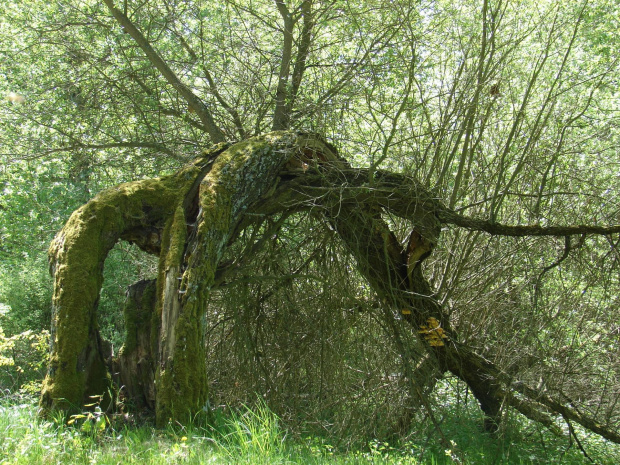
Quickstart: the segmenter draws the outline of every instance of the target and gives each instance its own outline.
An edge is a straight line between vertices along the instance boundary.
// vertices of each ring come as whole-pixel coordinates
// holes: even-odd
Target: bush
[[[48,271],[47,257],[42,253],[40,256],[25,258],[21,264],[0,265],[0,305],[4,310],[0,309],[0,324],[7,335],[14,335],[29,330],[38,331],[49,328],[51,319],[52,281]]]
[[[38,333],[28,330],[10,337],[6,337],[1,326],[0,329],[0,388],[5,392],[15,393],[19,391],[26,394],[39,394],[41,387],[41,382],[45,374],[50,334],[46,329]]]

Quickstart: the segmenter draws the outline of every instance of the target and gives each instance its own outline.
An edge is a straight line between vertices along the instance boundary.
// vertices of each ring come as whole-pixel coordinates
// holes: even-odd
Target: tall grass
[[[270,411],[264,403],[259,403],[253,410],[248,408],[240,413],[234,413],[224,421],[224,428],[217,443],[222,453],[233,459],[237,459],[241,457],[248,459],[250,463],[274,463],[269,461],[278,456],[285,457],[284,435],[281,431],[277,416]]]
[[[167,428],[157,429],[145,424],[133,424],[126,418],[99,420],[95,417],[79,419],[69,426],[61,417],[45,421],[38,418],[36,404],[32,399],[6,398],[0,400],[0,464],[54,464],[58,463],[85,464],[293,464],[448,464],[452,461],[431,430],[421,429],[408,440],[395,444],[374,440],[367,441],[366,446],[356,450],[338,449],[332,446],[329,437],[288,437],[277,417],[262,402],[253,407],[225,414],[220,411],[211,416],[208,422],[201,419],[187,425],[170,424]],[[573,443],[549,436],[544,430],[513,422],[501,437],[489,436],[479,431],[477,418],[465,415],[446,419],[443,426],[444,434],[451,438],[463,464],[572,464],[591,463]],[[620,449],[597,438],[584,436],[582,442],[595,462],[602,464],[616,464]]]

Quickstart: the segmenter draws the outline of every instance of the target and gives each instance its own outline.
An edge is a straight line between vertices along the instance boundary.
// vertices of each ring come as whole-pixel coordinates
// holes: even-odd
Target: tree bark
[[[442,206],[433,196],[410,178],[377,170],[369,180],[368,171],[352,169],[329,144],[312,135],[278,131],[230,146],[219,145],[172,176],[121,185],[104,191],[73,214],[49,248],[54,285],[51,358],[41,397],[42,409],[78,410],[93,396],[104,396],[107,403],[113,400],[111,380],[95,317],[105,257],[118,239],[131,241],[160,257],[157,282],[143,283],[130,289],[127,316],[128,338],[121,356],[121,380],[136,404],[155,408],[158,425],[189,419],[203,408],[208,398],[202,319],[224,251],[238,232],[257,217],[307,208],[322,212],[357,262],[358,269],[384,303],[387,318],[405,321],[420,339],[441,373],[449,371],[468,384],[486,416],[485,427],[493,431],[500,423],[503,405],[510,405],[523,414],[557,432],[550,415],[557,414],[613,441],[620,442],[619,434],[571,407],[517,381],[460,341],[423,274],[422,263],[438,241],[442,222],[454,223],[499,234],[520,235],[529,227],[500,226],[461,217]],[[411,221],[412,229],[407,244],[401,244],[381,216],[387,212]],[[532,234],[569,234],[577,229],[531,228]],[[583,233],[597,232],[597,228],[577,227]],[[414,372],[405,364],[407,375],[413,383]],[[414,352],[402,348],[404,360]],[[549,415],[539,412],[544,405]]]
[[[124,308],[125,326],[127,334],[125,343],[119,352],[118,361],[118,375],[112,366],[113,377],[120,389],[120,394],[131,407],[138,410],[155,410],[156,392],[155,385],[156,357],[158,345],[158,335],[155,328],[159,328],[156,311],[156,280],[143,280],[128,287],[126,304]]]
[[[149,253],[159,253],[165,223],[177,204],[182,203],[187,195],[194,187],[194,180],[203,176],[223,147],[216,147],[173,175],[164,178],[127,183],[104,190],[82,207],[74,212],[64,227],[56,236],[49,249],[50,268],[54,281],[50,351],[48,372],[43,384],[40,404],[43,414],[52,410],[61,410],[71,413],[81,411],[84,405],[92,403],[91,396],[103,396],[105,404],[109,404],[114,396],[110,376],[105,363],[105,357],[96,323],[96,314],[102,282],[105,258],[119,238],[133,242]]]

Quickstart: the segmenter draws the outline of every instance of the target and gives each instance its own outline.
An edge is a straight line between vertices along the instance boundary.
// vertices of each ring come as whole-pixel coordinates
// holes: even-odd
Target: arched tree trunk
[[[583,226],[568,227],[508,226],[489,223],[460,216],[435,200],[431,194],[409,177],[379,171],[371,178],[367,170],[351,168],[341,160],[320,173],[284,173],[291,178],[281,185],[270,201],[260,206],[260,212],[271,213],[298,203],[320,207],[357,261],[359,270],[383,301],[404,319],[426,344],[429,352],[435,359],[440,372],[450,372],[465,382],[478,401],[485,416],[485,429],[495,431],[501,420],[502,406],[509,405],[533,421],[543,424],[556,434],[561,433],[551,416],[556,415],[575,422],[613,442],[620,443],[620,434],[579,412],[575,407],[566,405],[516,380],[459,340],[458,334],[451,328],[448,317],[435,298],[428,282],[423,275],[420,263],[428,256],[439,237],[440,224],[450,223],[477,230],[509,236],[587,234],[610,234],[618,231],[618,227],[607,228]],[[402,246],[381,217],[381,212],[387,212],[412,221],[413,227],[408,244]],[[435,376],[431,369],[428,375]]]
[[[155,321],[148,333],[158,335],[150,350],[155,350],[155,404],[157,421],[160,425],[171,419],[185,419],[202,408],[208,399],[201,320],[214,281],[216,269],[226,247],[250,207],[274,188],[285,165],[300,166],[311,159],[315,153],[324,154],[331,150],[319,138],[287,132],[275,132],[231,146],[219,145],[173,176],[125,184],[105,190],[73,214],[50,247],[50,260],[54,283],[51,357],[40,403],[43,410],[57,409],[73,412],[92,402],[92,396],[104,396],[106,405],[113,399],[113,389],[96,324],[96,310],[103,278],[103,262],[118,239],[125,239],[160,257],[156,288]],[[132,393],[151,389],[141,375],[125,381]],[[123,364],[137,364],[137,347],[129,340]],[[144,340],[148,335],[130,333],[130,337]],[[142,343],[138,350],[146,350]]]
[[[499,227],[461,217],[443,206],[411,178],[397,174],[351,168],[330,145],[315,136],[286,132],[275,132],[230,146],[219,145],[174,175],[164,178],[125,184],[106,190],[75,212],[49,248],[54,285],[51,359],[41,398],[42,409],[78,410],[93,396],[107,395],[106,402],[112,401],[112,385],[95,319],[105,257],[118,239],[131,241],[150,253],[160,254],[157,282],[130,289],[127,313],[128,339],[121,357],[121,378],[138,405],[154,406],[159,426],[172,419],[181,421],[201,410],[208,399],[202,320],[224,250],[235,239],[235,234],[259,216],[310,208],[323,214],[356,259],[359,270],[385,304],[389,317],[406,321],[423,342],[441,372],[449,371],[469,385],[487,418],[486,427],[493,431],[500,421],[502,404],[510,405],[528,417],[553,429],[553,421],[540,407],[574,421],[618,443],[620,436],[574,409],[514,380],[473,350],[462,344],[422,273],[421,263],[438,242],[441,222],[461,223],[466,227],[485,230]],[[387,212],[409,220],[413,227],[407,244],[401,245],[381,216]],[[501,227],[504,235],[553,234],[553,230]],[[137,328],[135,321],[151,322]]]
[[[51,346],[50,359],[40,401],[43,413],[55,409],[71,412],[81,411],[83,405],[92,403],[92,396],[103,396],[105,404],[111,402],[113,395],[110,374],[107,369],[96,322],[96,313],[103,277],[103,266],[108,253],[119,238],[134,242],[149,253],[160,253],[164,225],[175,209],[196,186],[194,182],[210,168],[212,158],[224,149],[218,146],[172,176],[123,184],[105,190],[75,212],[55,238],[49,249],[50,269],[54,279],[54,290],[52,304]]]
[[[440,371],[449,371],[467,383],[486,415],[485,427],[492,431],[499,423],[500,410],[503,401],[497,390],[488,370],[483,370],[464,352],[457,346],[458,336],[450,327],[449,319],[435,299],[431,288],[421,271],[421,263],[432,251],[439,238],[440,223],[434,210],[423,208],[424,195],[410,200],[409,206],[400,205],[391,211],[413,221],[414,226],[407,245],[402,246],[381,216],[376,206],[366,203],[350,203],[326,210],[326,215],[357,261],[361,272],[384,302],[401,315],[426,343],[429,351],[436,358]]]

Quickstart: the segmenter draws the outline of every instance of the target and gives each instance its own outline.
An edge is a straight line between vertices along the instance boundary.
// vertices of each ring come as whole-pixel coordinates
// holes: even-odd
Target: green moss
[[[181,268],[187,233],[184,211],[180,206],[175,213],[173,220],[166,229],[158,279],[158,290],[162,304],[160,311],[162,321],[165,326],[161,329],[160,350],[161,362],[157,376],[157,389],[156,416],[158,424],[165,424],[169,418],[179,419],[186,418],[190,412],[196,412],[207,400],[207,387],[204,360],[204,349],[202,345],[202,331],[200,313],[191,305],[182,306],[178,303],[179,289],[177,274]]]
[[[41,396],[39,404],[41,409],[41,413],[44,417],[53,410],[61,410],[70,413],[75,413],[81,410],[83,396],[86,377],[84,373],[72,372],[67,372],[60,376],[56,375],[60,365],[57,356],[52,356],[50,362],[52,376],[48,375],[43,383]]]
[[[157,388],[156,417],[158,426],[164,426],[170,418],[181,421],[187,420],[204,406],[208,397],[208,386],[206,376],[204,346],[203,348],[201,319],[197,313],[186,307],[175,324],[176,341],[174,351],[174,358],[166,361],[165,368],[159,370],[157,381]]]
[[[298,152],[302,139],[290,132],[275,132],[231,146],[220,145],[207,152],[172,176],[123,184],[103,191],[87,204],[75,212],[50,247],[51,266],[55,270],[54,313],[54,340],[49,375],[45,383],[41,404],[45,406],[64,408],[65,403],[78,404],[88,395],[100,394],[109,384],[109,377],[93,337],[96,332],[94,315],[102,282],[103,263],[110,249],[123,233],[145,226],[164,226],[156,290],[156,311],[152,313],[151,347],[159,356],[157,379],[157,422],[163,424],[170,418],[178,419],[199,410],[207,399],[207,390],[201,320],[214,279],[216,269],[230,236],[247,208],[271,188],[284,163]],[[202,212],[191,257],[184,262],[187,240],[186,209],[200,182],[199,201]],[[126,350],[135,349],[137,328],[149,315],[129,306],[126,310],[128,332]],[[181,282],[178,275],[185,267]]]
[[[185,221],[185,212],[180,204],[175,211],[173,220],[169,234],[170,238],[169,241],[169,245],[166,256],[166,267],[180,266],[185,248],[187,232],[187,227]]]
[[[192,187],[208,168],[208,160],[225,148],[221,146],[212,151],[206,153],[175,174],[164,178],[137,181],[123,184],[104,190],[86,204],[75,211],[51,244],[49,252],[51,269],[55,277],[53,301],[52,346],[48,375],[44,384],[40,403],[43,409],[79,409],[85,397],[102,394],[101,387],[108,384],[109,376],[100,362],[102,358],[93,336],[96,330],[94,316],[103,279],[103,264],[108,253],[120,236],[128,229],[163,222],[172,215]]]
[[[66,402],[77,408],[82,404],[87,378],[87,373],[93,360],[90,354],[97,346],[90,336],[95,332],[93,313],[96,306],[103,278],[101,265],[113,243],[109,238],[113,229],[118,227],[119,218],[108,204],[100,206],[93,201],[78,210],[70,219],[54,241],[50,249],[50,257],[55,273],[55,288],[53,298],[53,349],[50,364],[50,374],[44,388],[44,396],[42,400],[55,407],[58,400],[62,405]]]

